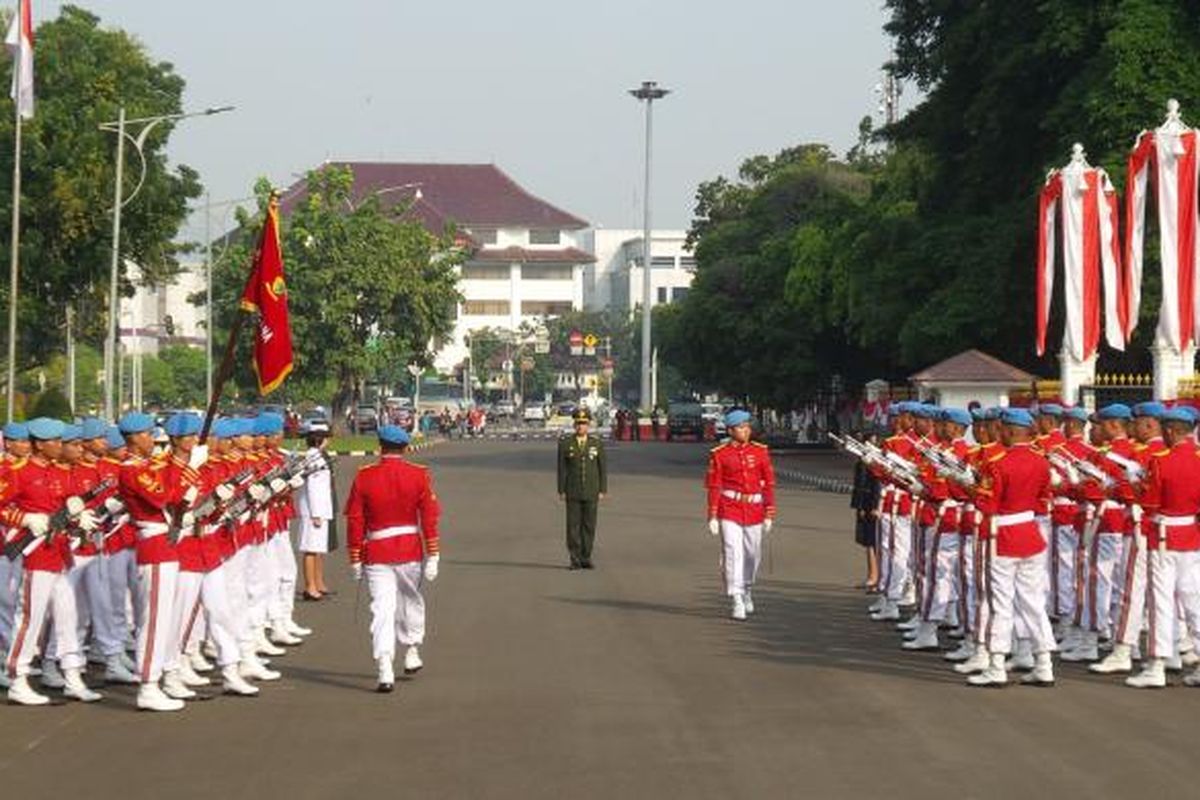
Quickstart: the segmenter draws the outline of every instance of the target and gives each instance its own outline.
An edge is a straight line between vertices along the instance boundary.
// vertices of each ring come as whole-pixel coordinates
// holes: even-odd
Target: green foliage
[[[156,360],[169,372],[170,384],[165,404],[177,407],[205,407],[207,400],[207,360],[204,351],[181,345],[161,348]],[[144,385],[143,390],[149,399],[149,373],[144,374]]]
[[[47,417],[67,421],[72,421],[72,410],[66,396],[58,388],[50,388],[38,395],[28,413],[28,418]]]
[[[35,117],[23,124],[21,275],[19,330],[21,368],[42,362],[63,350],[65,306],[76,304],[79,338],[100,344],[106,317],[116,135],[98,130],[99,123],[115,119],[122,104],[130,118],[180,112],[184,81],[169,63],[154,61],[144,45],[123,31],[101,28],[98,17],[76,6],[64,5],[57,19],[45,22],[37,28],[37,104]],[[147,161],[146,179],[136,199],[124,209],[122,223],[122,256],[139,264],[147,280],[160,281],[177,270],[175,237],[187,213],[187,202],[201,193],[196,173],[184,165],[170,170],[165,153],[173,124],[161,124],[154,129],[143,148]],[[0,174],[11,175],[14,125],[11,113],[0,115]],[[132,147],[126,147],[126,190],[131,192],[139,176],[140,162]],[[0,181],[0,204],[6,219],[11,210],[11,182]],[[11,82],[11,58],[1,58],[0,86]],[[0,258],[8,263],[8,235],[0,243]],[[122,290],[131,294],[132,286],[124,280]]]

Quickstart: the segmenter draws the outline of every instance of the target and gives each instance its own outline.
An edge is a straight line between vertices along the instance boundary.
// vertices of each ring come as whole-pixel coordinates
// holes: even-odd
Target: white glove
[[[189,531],[195,526],[195,514],[191,511],[185,511],[181,517],[180,526],[181,530],[185,531]]]
[[[773,527],[773,518],[768,517],[763,520],[763,529],[764,533],[770,533]]]
[[[424,577],[426,581],[433,582],[438,578],[439,555],[435,554],[427,557],[424,564]]]
[[[227,484],[219,484],[215,489],[215,493],[222,502],[228,501],[230,499],[234,496],[234,489]]]
[[[266,501],[270,496],[270,491],[265,487],[260,484],[252,484],[248,492],[255,501],[261,503]]]
[[[708,522],[708,528],[711,535],[716,536],[720,535],[720,521],[716,518],[711,518]]]
[[[190,506],[194,503],[199,494],[199,489],[194,486],[190,486],[185,492],[182,499],[184,504]]]
[[[303,486],[305,482],[305,478],[301,475],[296,475],[289,479],[288,484],[291,488],[295,489],[299,489]]]
[[[84,501],[79,496],[69,496],[65,502],[65,506],[70,516],[76,517],[86,508]]]
[[[237,520],[238,523],[243,525],[247,524],[249,520],[251,515],[249,511],[245,511],[238,515]]]
[[[28,530],[36,536],[42,536],[46,534],[48,530],[49,518],[48,514],[36,513],[26,513],[22,521],[22,525]]]
[[[286,481],[278,477],[271,480],[270,485],[270,489],[275,495],[285,491],[288,485]]]
[[[352,577],[355,582],[361,581],[363,576],[363,565],[359,562],[351,563],[351,571]]]
[[[114,496],[111,496],[104,501],[104,505],[107,512],[114,515],[119,513],[124,510],[124,505],[120,499]]]
[[[84,509],[79,515],[76,523],[79,528],[85,532],[93,532],[99,525],[98,520],[92,511],[88,509]]]

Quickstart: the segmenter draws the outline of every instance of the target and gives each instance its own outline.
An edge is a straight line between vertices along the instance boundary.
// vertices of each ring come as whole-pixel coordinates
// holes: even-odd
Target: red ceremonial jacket
[[[1050,495],[1050,469],[1048,461],[1025,442],[1008,448],[1002,455],[990,462],[985,481],[977,496],[976,504],[991,516],[996,538],[997,556],[1027,558],[1042,552],[1046,545],[1036,522],[1031,515],[1044,507]],[[1014,514],[1030,517],[1019,521],[1005,521]]]
[[[1200,454],[1194,441],[1186,440],[1178,443],[1163,455],[1152,458],[1149,464],[1149,473],[1141,499],[1149,525],[1151,547],[1158,547],[1161,530],[1165,531],[1167,549],[1174,551],[1200,551],[1200,531],[1194,519],[1200,511]]]
[[[708,518],[728,520],[743,525],[758,525],[767,517],[773,517],[775,512],[775,479],[768,446],[755,442],[741,444],[731,441],[711,449],[706,479]]]
[[[10,471],[11,485],[7,493],[7,504],[4,515],[7,523],[15,527],[20,525],[26,513],[54,514],[62,508],[69,493],[70,472],[64,465],[31,458],[23,466]],[[24,569],[51,572],[64,572],[71,563],[70,547],[66,537],[56,536],[49,542],[42,541],[24,560]]]
[[[120,487],[123,500],[137,534],[136,559],[139,565],[179,561],[175,546],[171,545],[166,534],[167,528],[166,507],[178,502],[179,498],[176,488],[167,482],[166,460],[132,456],[122,464],[120,472]]]
[[[421,561],[425,555],[439,554],[438,524],[440,509],[428,470],[422,466],[411,463],[398,454],[385,454],[376,462],[360,468],[353,482],[345,508],[348,550],[351,563],[380,564],[400,564]]]

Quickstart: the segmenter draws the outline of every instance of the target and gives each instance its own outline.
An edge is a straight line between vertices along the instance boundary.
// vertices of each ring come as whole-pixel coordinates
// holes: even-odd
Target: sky
[[[842,154],[853,144],[859,119],[877,113],[880,66],[890,56],[882,0],[689,0],[612,0],[584,3],[573,0],[455,0],[419,3],[402,0],[75,0],[101,18],[103,26],[124,28],[143,42],[153,59],[171,62],[187,82],[185,109],[232,104],[235,112],[183,121],[171,137],[170,157],[198,169],[215,205],[246,196],[258,175],[283,185],[326,160],[494,162],[532,193],[603,228],[641,227],[645,108],[625,91],[653,79],[673,92],[654,107],[652,210],[654,228],[687,228],[698,184],[721,175],[733,176],[742,159],[805,142],[825,142]],[[35,24],[56,14],[63,3],[33,0]],[[200,240],[204,233],[201,215],[194,215],[183,237]],[[232,219],[228,205],[218,205],[213,224],[217,231]]]

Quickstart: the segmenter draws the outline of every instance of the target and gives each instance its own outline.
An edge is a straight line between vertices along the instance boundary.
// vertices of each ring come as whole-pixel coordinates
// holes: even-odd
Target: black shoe
[[[315,602],[323,600],[324,596],[320,594],[311,593],[304,591],[301,595],[302,601],[309,602]]]
[[[573,571],[583,568],[581,564],[577,562],[571,562],[568,569]]]
[[[594,565],[589,559],[588,561],[584,561],[581,565],[583,569],[589,570],[594,569]]]
[[[393,684],[389,683],[379,683],[375,692],[380,693],[392,693],[394,688]]]

